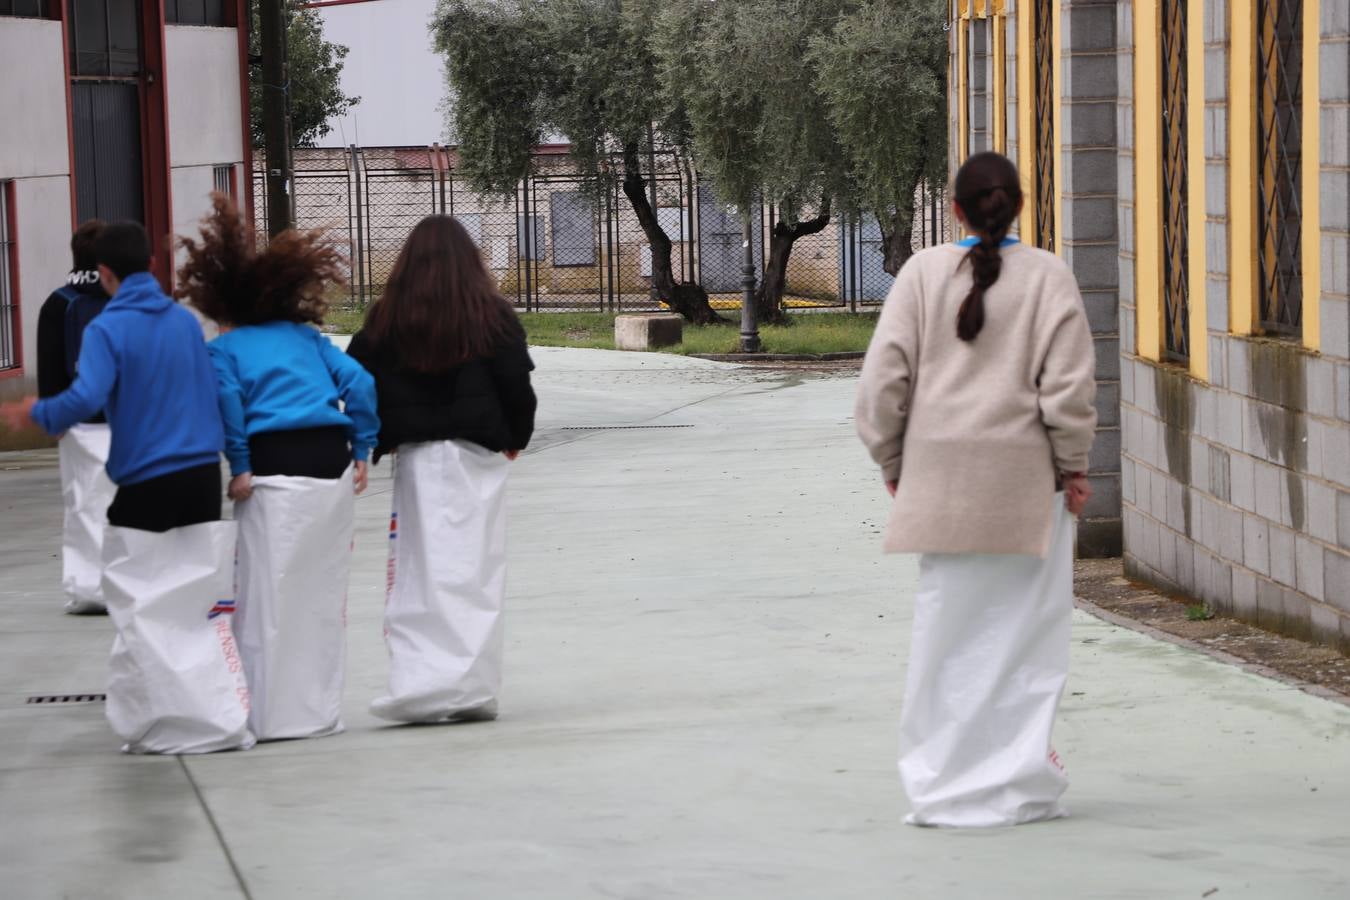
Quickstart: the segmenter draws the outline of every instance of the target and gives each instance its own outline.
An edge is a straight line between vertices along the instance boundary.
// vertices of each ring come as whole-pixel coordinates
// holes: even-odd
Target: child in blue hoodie
[[[94,242],[99,276],[111,300],[84,329],[74,381],[59,394],[22,405],[46,432],[58,435],[104,409],[112,433],[106,472],[117,488],[110,507],[103,551],[102,593],[117,633],[109,660],[107,718],[130,752],[185,753],[248,748],[254,741],[247,727],[248,691],[237,671],[228,617],[216,617],[230,608],[228,566],[234,543],[234,528],[222,522],[219,456],[224,440],[215,377],[198,320],[163,293],[149,269],[151,251],[145,231],[134,222],[108,225]]]
[[[102,284],[112,298],[83,331],[76,378],[65,391],[32,404],[31,418],[49,434],[60,435],[104,409],[112,434],[106,474],[118,488],[108,512],[109,525],[158,532],[221,518],[219,458],[224,439],[211,363],[197,318],[165,295],[149,271],[150,249],[145,230],[133,222],[106,225],[94,248]]]
[[[216,194],[213,213],[202,224],[201,241],[183,240],[186,259],[179,273],[180,294],[221,327],[222,334],[208,345],[219,386],[219,406],[224,423],[225,450],[232,474],[229,489],[239,527],[235,631],[252,698],[250,725],[260,740],[317,736],[339,732],[345,657],[345,607],[356,495],[366,487],[368,458],[379,433],[373,377],[317,330],[327,307],[323,292],[341,278],[341,255],[316,233],[284,232],[259,253],[252,232],[227,198]]]

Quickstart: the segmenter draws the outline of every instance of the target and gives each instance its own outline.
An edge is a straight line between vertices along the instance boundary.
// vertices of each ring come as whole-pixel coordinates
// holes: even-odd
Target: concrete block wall
[[[1350,357],[1350,4],[1343,0],[1322,0],[1320,25],[1321,153],[1321,287],[1320,308],[1322,352],[1325,357],[1340,360]],[[1338,369],[1338,385],[1342,390],[1339,413],[1343,418],[1347,411],[1344,397],[1350,394],[1344,367]]]
[[[1345,387],[1350,363],[1322,358],[1286,341],[1224,336],[1220,342],[1231,377],[1228,387],[1197,382],[1180,369],[1124,354],[1122,377],[1132,384],[1122,410],[1124,453],[1122,464],[1126,572],[1133,577],[1200,599],[1217,609],[1276,630],[1350,649],[1350,417],[1324,414],[1333,405],[1350,403]]]
[[[1059,213],[1057,242],[1078,280],[1094,336],[1097,359],[1098,432],[1090,460],[1089,474],[1095,494],[1079,524],[1079,554],[1088,557],[1115,557],[1122,551],[1120,456],[1121,446],[1120,409],[1120,224],[1117,218],[1118,188],[1118,129],[1119,77],[1117,53],[1117,4],[1112,0],[1061,0],[1062,100],[1061,170],[1062,204]]]
[[[1206,238],[1202,261],[1192,248],[1191,265],[1205,264],[1209,352],[1208,383],[1194,379],[1178,367],[1149,362],[1135,355],[1133,338],[1122,342],[1122,483],[1126,569],[1129,575],[1202,600],[1222,611],[1273,629],[1350,649],[1350,324],[1350,296],[1346,273],[1350,250],[1346,194],[1350,53],[1350,18],[1344,3],[1323,3],[1321,27],[1321,298],[1321,354],[1289,341],[1228,335],[1227,84],[1227,1],[1206,3],[1205,40]],[[1122,330],[1133,325],[1134,255],[1128,236],[1133,233],[1132,186],[1123,182],[1134,166],[1127,138],[1132,132],[1132,107],[1123,89],[1118,108],[1120,125]],[[1117,9],[1119,33],[1128,38],[1129,3]]]

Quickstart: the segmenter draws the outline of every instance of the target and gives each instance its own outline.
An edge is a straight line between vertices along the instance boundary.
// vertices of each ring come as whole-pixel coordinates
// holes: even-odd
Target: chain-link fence
[[[425,215],[452,214],[470,231],[502,293],[524,310],[637,311],[663,308],[653,286],[654,262],[644,230],[617,180],[598,182],[581,174],[564,147],[544,147],[536,154],[534,172],[509,196],[481,194],[456,173],[458,158],[454,148],[429,146],[295,150],[294,192],[297,227],[323,229],[349,251],[349,284],[343,292],[347,304],[358,307],[380,297],[406,236]],[[670,240],[673,278],[702,284],[715,308],[739,308],[742,288],[743,240],[741,211],[720,202],[678,154],[665,150],[649,157],[656,175],[646,183],[659,225]],[[786,269],[784,303],[792,311],[850,308],[881,302],[893,278],[885,271],[882,233],[876,219],[833,216],[823,229],[795,240]],[[921,186],[916,198],[913,250],[950,240],[954,231],[943,195]],[[752,212],[756,270],[762,271],[779,211],[758,202]],[[254,178],[258,233],[266,233],[265,180],[260,169]],[[814,210],[798,211],[797,221],[812,219]],[[623,164],[617,157],[609,163],[617,172]]]

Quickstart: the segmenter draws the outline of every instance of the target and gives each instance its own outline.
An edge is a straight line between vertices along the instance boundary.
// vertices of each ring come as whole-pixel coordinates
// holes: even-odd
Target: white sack
[[[1058,800],[1069,784],[1050,742],[1054,718],[1068,672],[1072,593],[1073,517],[1066,511],[1061,494],[1056,498],[1051,548],[1046,560],[1031,556],[929,554],[922,557],[901,729],[900,776],[912,804],[909,824],[966,827],[1012,825],[1067,815]]]
[[[66,597],[65,612],[75,614],[99,613],[105,609],[101,586],[103,537],[107,521],[107,509],[111,505],[116,489],[104,471],[110,447],[110,430],[107,424],[78,424],[67,431],[58,444],[64,512],[62,555],[63,563],[63,590]]]
[[[232,587],[235,527],[233,522],[213,522],[188,526],[161,533],[111,526],[105,531],[103,591],[116,634],[109,664],[106,715],[115,733],[125,741],[125,753],[199,753],[252,747],[254,739],[247,726],[249,695],[231,626],[234,603]]]
[[[469,442],[444,441],[402,445],[396,455],[385,627],[391,662],[389,695],[376,700],[371,708],[374,715],[399,722],[428,722],[456,718],[491,718],[495,715],[501,675],[506,554],[506,484],[510,464],[503,455]]]
[[[312,737],[340,732],[346,649],[346,605],[353,531],[354,495],[351,468],[338,479],[280,476],[254,477],[252,497],[235,505],[239,534],[235,631],[252,698],[250,726],[259,740]]]

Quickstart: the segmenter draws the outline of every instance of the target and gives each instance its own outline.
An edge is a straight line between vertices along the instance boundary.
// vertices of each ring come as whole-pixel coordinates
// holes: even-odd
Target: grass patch
[[[765,326],[759,329],[764,352],[790,354],[817,354],[866,350],[876,323],[877,315],[831,313],[796,317],[788,326]],[[614,349],[614,315],[607,313],[528,313],[520,315],[532,345],[542,346]],[[705,326],[685,326],[683,343],[662,351],[686,355],[735,353],[739,350],[739,324],[729,323]]]
[[[763,326],[760,331],[764,352],[786,354],[815,354],[862,351],[866,349],[877,321],[877,314],[824,313],[795,316],[788,326]],[[614,350],[614,313],[553,313],[520,313],[531,344],[540,346]],[[661,351],[685,355],[734,353],[739,350],[739,322],[702,326],[685,325],[683,343]],[[332,307],[325,318],[325,331],[340,334],[354,334],[363,324],[364,310]]]
[[[329,308],[324,318],[324,330],[329,333],[344,334],[355,334],[363,325],[365,314],[365,308],[338,307],[334,306]]]
[[[1215,618],[1214,612],[1205,604],[1192,604],[1185,607],[1185,615],[1188,621],[1203,621]]]

